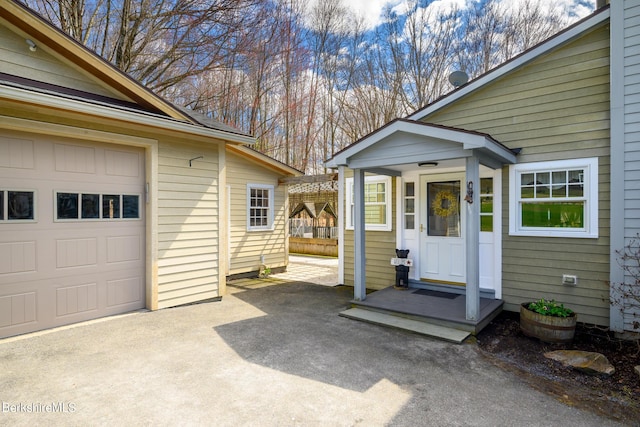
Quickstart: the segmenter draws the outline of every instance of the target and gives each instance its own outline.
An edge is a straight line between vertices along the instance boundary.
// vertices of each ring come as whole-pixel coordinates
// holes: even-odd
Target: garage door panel
[[[97,238],[79,238],[77,239],[61,239],[56,241],[56,268],[61,269],[73,267],[90,266],[96,266],[98,258],[98,247]]]
[[[20,273],[32,272],[36,270],[36,241],[19,241],[17,242],[0,242],[0,277],[11,274]]]
[[[36,312],[36,308],[37,292],[26,292],[17,294],[4,296],[0,296],[0,330],[23,325],[35,323],[37,319]]]
[[[127,152],[111,150],[105,150],[105,173],[110,176],[133,177],[141,177],[141,165],[142,167],[141,156],[137,153]]]
[[[114,236],[106,238],[107,252],[107,256],[106,263],[117,263],[131,261],[139,261],[141,258],[141,252],[142,248],[141,241],[142,240],[140,235],[127,235],[123,236]]]
[[[35,164],[34,149],[34,141],[30,139],[5,137],[0,136],[0,167],[23,169],[33,169]]]
[[[143,308],[145,304],[145,253],[144,192],[144,149],[107,144],[89,143],[4,131],[0,138],[0,191],[33,190],[35,218],[29,221],[10,221],[0,218],[0,338]],[[77,218],[57,215],[57,193],[113,195],[121,198],[121,208],[129,206],[134,218],[120,217]]]
[[[91,311],[96,311],[98,307],[98,283],[87,283],[73,286],[61,287],[56,290],[56,316],[59,317]]]
[[[59,172],[70,172],[88,174],[96,174],[96,149],[92,147],[74,145],[60,144],[55,144],[54,152],[55,160],[54,159],[55,170]]]
[[[116,279],[107,281],[107,307],[112,308],[116,308],[126,306],[131,306],[134,308],[139,308],[139,305],[142,301],[143,296],[140,291],[142,283],[142,277],[128,277],[130,278]]]

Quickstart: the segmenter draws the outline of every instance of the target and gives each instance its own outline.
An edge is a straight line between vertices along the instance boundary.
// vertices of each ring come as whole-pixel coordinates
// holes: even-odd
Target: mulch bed
[[[640,375],[634,371],[634,367],[640,365],[640,348],[637,341],[620,340],[612,332],[593,326],[578,324],[574,341],[570,344],[549,344],[523,335],[519,326],[519,313],[503,312],[476,337],[480,352],[494,363],[517,374],[533,387],[554,396],[566,404],[594,412],[631,425],[640,425]],[[604,354],[617,371],[612,375],[589,375],[544,357],[545,352],[563,349],[571,349],[595,352]]]

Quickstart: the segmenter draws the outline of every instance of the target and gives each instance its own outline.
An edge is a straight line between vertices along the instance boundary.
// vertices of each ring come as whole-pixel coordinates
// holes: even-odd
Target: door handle
[[[420,224],[420,232],[422,233],[424,230],[423,224]]]

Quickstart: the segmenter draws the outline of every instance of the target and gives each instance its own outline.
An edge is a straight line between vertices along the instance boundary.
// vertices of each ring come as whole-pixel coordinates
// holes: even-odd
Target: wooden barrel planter
[[[574,313],[566,317],[560,317],[543,315],[528,309],[529,303],[522,303],[520,310],[520,327],[522,332],[527,336],[537,338],[544,342],[555,343],[569,343],[574,339],[577,315]]]

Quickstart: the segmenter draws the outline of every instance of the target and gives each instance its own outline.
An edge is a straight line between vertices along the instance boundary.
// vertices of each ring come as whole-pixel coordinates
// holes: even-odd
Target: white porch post
[[[480,202],[479,161],[476,156],[466,157],[466,171],[465,188],[462,189],[461,202],[466,207],[466,283],[466,319],[473,321],[479,320],[480,309],[479,272],[479,244],[480,222]],[[472,182],[473,198],[473,203],[469,203],[463,199],[467,193],[467,186]]]
[[[361,169],[354,169],[354,264],[354,300],[361,301],[365,300],[366,296],[365,273],[365,226],[364,203],[364,171]]]
[[[338,284],[344,284],[344,260],[345,216],[347,212],[345,208],[345,166],[339,166],[338,169]]]

